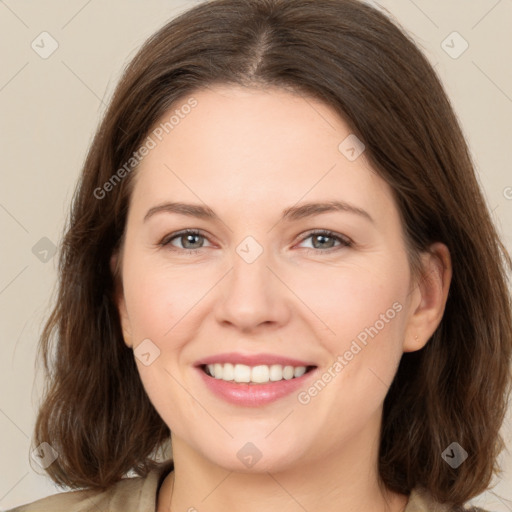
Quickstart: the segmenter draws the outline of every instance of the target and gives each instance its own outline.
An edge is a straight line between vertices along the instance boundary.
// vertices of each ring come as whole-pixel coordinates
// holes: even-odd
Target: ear
[[[443,316],[447,299],[452,276],[452,269],[450,253],[446,245],[440,242],[436,242],[430,246],[429,251],[421,255],[423,271],[413,291],[411,303],[413,308],[406,330],[403,346],[403,352],[411,352],[419,350],[424,347],[439,325]]]
[[[121,275],[121,257],[117,251],[111,256],[110,263],[110,268],[114,281],[114,301],[118,311],[125,344],[130,348],[133,348],[131,324],[130,323],[125,301]]]

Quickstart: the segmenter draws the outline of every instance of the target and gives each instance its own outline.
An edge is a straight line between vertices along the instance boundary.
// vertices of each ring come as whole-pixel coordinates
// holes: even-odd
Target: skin
[[[377,468],[382,405],[403,353],[421,349],[435,331],[443,315],[452,273],[449,251],[439,242],[421,256],[426,279],[415,281],[409,269],[402,226],[389,186],[370,168],[364,154],[350,162],[337,148],[351,132],[347,124],[326,104],[279,89],[252,89],[218,85],[193,94],[199,104],[142,160],[136,175],[122,249],[112,260],[113,267],[120,262],[121,278],[117,300],[126,344],[134,349],[148,337],[161,353],[148,367],[135,357],[143,386],[158,412],[171,430],[175,471],[166,478],[159,493],[157,510],[261,511],[300,512],[304,511],[404,510],[409,496],[390,492],[380,483]],[[298,402],[296,393],[256,409],[226,403],[207,390],[194,367],[196,360],[222,352],[273,353],[315,362],[323,374],[364,328],[374,324],[397,301],[403,308],[306,406]],[[293,221],[280,221],[281,210],[306,201],[343,200],[367,211],[375,221],[347,212],[329,212]],[[169,200],[206,205],[219,214],[219,222],[160,211],[143,221],[148,210]],[[263,253],[250,265],[236,253],[236,247],[249,235],[263,247]],[[263,456],[251,469],[243,466],[236,454],[248,441],[257,446]],[[338,240],[307,235],[311,229],[328,229],[353,241],[353,247],[342,246]],[[176,237],[169,246],[158,245],[167,236],[185,228],[201,229],[203,237]],[[184,248],[201,248],[197,254],[185,254]]]

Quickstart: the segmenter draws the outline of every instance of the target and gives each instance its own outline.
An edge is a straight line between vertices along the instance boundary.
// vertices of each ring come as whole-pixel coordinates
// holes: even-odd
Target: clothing
[[[152,471],[145,477],[126,478],[115,484],[107,490],[99,493],[95,491],[85,490],[65,492],[44,498],[31,503],[14,508],[6,512],[96,512],[100,511],[117,512],[156,512],[157,497],[160,486],[165,478],[173,468],[173,464],[171,460],[159,464],[159,468]],[[420,488],[416,488],[411,491],[408,503],[404,512],[451,512],[448,506],[436,503],[426,491]],[[473,512],[487,512],[482,509],[474,508]]]

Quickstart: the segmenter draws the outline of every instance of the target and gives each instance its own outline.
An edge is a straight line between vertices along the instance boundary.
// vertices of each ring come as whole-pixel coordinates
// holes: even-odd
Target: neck
[[[353,512],[359,510],[371,510],[377,512],[404,512],[409,496],[388,491],[379,480],[377,469],[378,455],[378,442],[362,435],[347,441],[337,450],[332,450],[329,457],[309,458],[280,471],[250,472],[244,473],[226,470],[205,458],[182,439],[172,436],[172,446],[174,469],[165,480],[159,493],[158,512],[168,512],[178,510],[202,510],[206,508],[213,512],[222,512],[228,510],[250,512],[259,512],[263,509],[269,512],[286,512],[321,510],[325,512]]]

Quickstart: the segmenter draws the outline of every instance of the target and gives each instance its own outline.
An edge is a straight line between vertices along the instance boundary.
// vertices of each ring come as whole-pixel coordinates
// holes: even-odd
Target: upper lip
[[[237,364],[241,364],[249,366],[268,365],[276,365],[300,367],[301,366],[317,366],[312,363],[305,361],[269,353],[250,354],[232,353],[223,353],[204,358],[196,362],[195,365],[199,366],[218,363],[221,364],[226,363]]]

